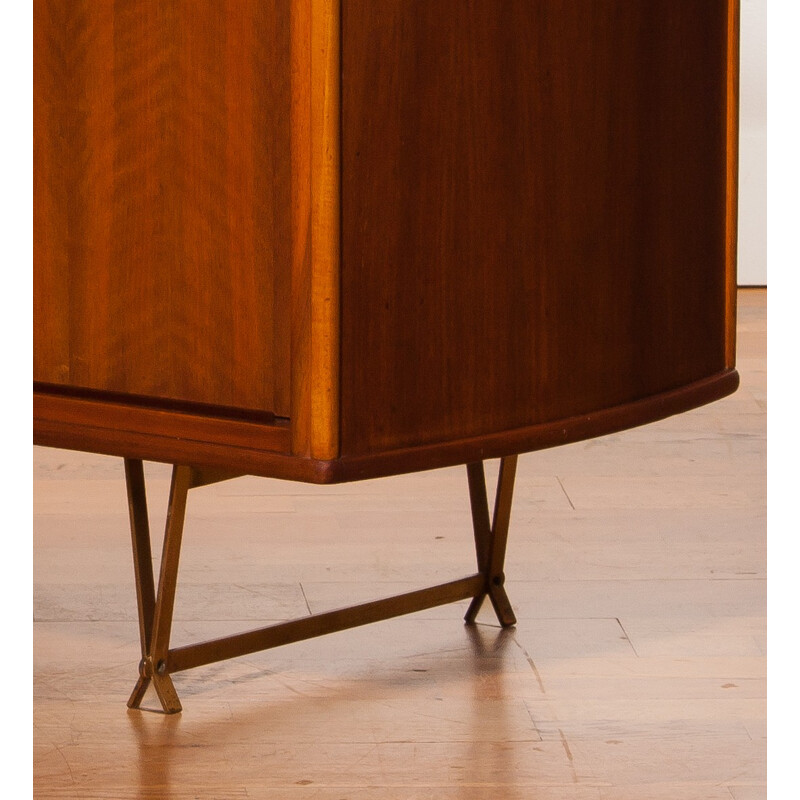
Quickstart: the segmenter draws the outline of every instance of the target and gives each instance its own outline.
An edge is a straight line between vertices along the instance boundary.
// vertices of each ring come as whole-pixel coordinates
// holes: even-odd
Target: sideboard
[[[166,712],[181,710],[170,675],[190,667],[455,600],[472,598],[468,622],[488,596],[504,626],[515,622],[503,585],[503,566],[517,455],[641,425],[718,399],[736,390],[735,319],[738,26],[737,0],[435,0],[34,0],[34,442],[125,458],[142,647],[140,677],[129,704],[137,707],[151,682]],[[186,500],[190,488],[246,474],[317,483],[351,481],[466,463],[475,530],[477,573],[447,584],[183,648],[169,648],[170,629]],[[175,464],[160,575],[153,576],[142,460]],[[483,460],[502,458],[493,518],[486,493]]]

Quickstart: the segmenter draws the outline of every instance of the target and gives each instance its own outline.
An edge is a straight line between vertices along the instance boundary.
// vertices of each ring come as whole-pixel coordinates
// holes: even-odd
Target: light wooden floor
[[[759,800],[766,797],[766,510],[766,291],[740,292],[739,358],[742,386],[736,395],[709,407],[623,434],[521,457],[508,552],[508,591],[520,622],[506,633],[487,614],[473,630],[462,625],[463,603],[176,675],[185,712],[174,717],[126,710],[139,658],[126,502],[120,462],[109,458],[45,449],[35,451],[34,797],[43,798],[181,798],[286,798],[294,800],[528,799],[543,800]],[[172,642],[186,642],[461,576],[474,570],[465,469],[460,468],[330,488],[246,478],[191,493]],[[152,529],[161,529],[169,472],[156,464],[150,469]]]

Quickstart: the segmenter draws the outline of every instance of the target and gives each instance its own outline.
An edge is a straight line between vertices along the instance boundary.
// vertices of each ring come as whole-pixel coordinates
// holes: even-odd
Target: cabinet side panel
[[[34,154],[35,214],[35,380],[111,392],[289,414],[290,170],[289,0],[114,0],[35,0]]]
[[[469,3],[342,0],[342,454],[347,456],[514,429],[610,408],[675,389],[723,371],[726,365],[726,180],[729,27],[727,0],[585,0],[513,0]]]

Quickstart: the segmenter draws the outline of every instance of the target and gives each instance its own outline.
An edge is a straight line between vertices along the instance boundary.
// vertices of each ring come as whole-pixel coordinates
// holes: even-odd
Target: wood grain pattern
[[[726,285],[726,231],[730,231],[728,138],[730,25],[727,0],[648,1],[611,0],[480,3],[345,0],[342,17],[342,455],[349,457],[545,423],[642,399],[721,372],[726,364],[726,318],[731,276]]]
[[[289,245],[290,239],[289,0],[137,1],[35,0],[35,112],[35,378],[52,383],[269,411],[286,416],[289,412]]]

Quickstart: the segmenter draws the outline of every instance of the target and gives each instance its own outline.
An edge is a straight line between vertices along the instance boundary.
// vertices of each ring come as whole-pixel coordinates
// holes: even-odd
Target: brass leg
[[[140,677],[128,702],[128,706],[132,708],[139,707],[150,681],[144,674],[144,665],[149,653],[152,636],[152,623],[155,604],[155,595],[146,494],[142,460],[125,459],[125,472],[132,539],[134,566],[141,648]]]
[[[175,713],[181,711],[181,705],[167,670],[167,660],[187,495],[192,482],[192,471],[189,467],[175,466],[173,471],[157,596],[154,589],[147,508],[142,461],[125,459],[132,536],[142,655],[139,679],[128,702],[129,708],[139,708],[147,688],[152,683],[165,713]]]
[[[489,520],[488,502],[483,462],[467,463],[467,470],[478,570],[484,578],[488,573],[491,543],[491,532]],[[474,623],[478,613],[487,595],[487,587],[485,582],[481,592],[475,595],[468,609],[465,619],[467,623]]]
[[[485,598],[489,597],[499,621],[504,628],[516,624],[516,619],[504,588],[505,577],[503,572],[517,461],[517,456],[509,456],[501,460],[493,519],[490,527],[488,503],[483,463],[478,462],[467,464],[469,486],[478,569],[485,579],[484,588],[473,598],[464,620],[469,624],[474,623]]]

